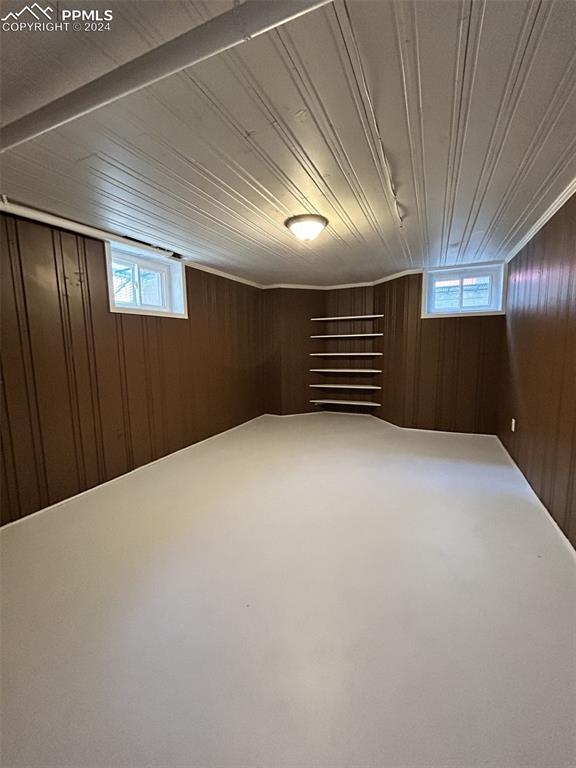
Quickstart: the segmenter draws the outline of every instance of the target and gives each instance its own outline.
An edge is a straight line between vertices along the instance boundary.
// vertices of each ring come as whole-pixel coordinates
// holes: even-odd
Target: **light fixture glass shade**
[[[313,240],[324,230],[329,221],[323,216],[314,214],[302,214],[290,218],[285,221],[286,227],[299,239],[303,241],[309,241]]]

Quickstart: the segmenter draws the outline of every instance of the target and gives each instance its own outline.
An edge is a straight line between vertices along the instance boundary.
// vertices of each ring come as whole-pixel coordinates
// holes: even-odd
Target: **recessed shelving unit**
[[[358,359],[357,365],[362,365],[365,359],[383,356],[383,352],[371,349],[373,342],[383,337],[383,333],[378,330],[374,323],[384,316],[380,314],[366,314],[364,315],[340,315],[316,317],[310,318],[311,322],[323,322],[334,323],[335,327],[329,327],[325,330],[333,331],[339,328],[348,331],[357,327],[351,323],[358,321],[363,323],[359,328],[366,331],[354,333],[349,332],[318,334],[310,335],[310,339],[322,341],[339,340],[343,342],[347,340],[362,342],[361,351],[326,351],[309,353],[311,357],[326,358],[345,358]],[[381,369],[371,367],[359,368],[329,368],[311,368],[310,373],[322,376],[320,382],[308,384],[310,388],[321,390],[341,390],[344,398],[348,392],[348,398],[354,392],[365,396],[383,390],[379,384],[372,383],[371,377],[383,374]],[[309,400],[313,404],[319,406],[334,406],[372,408],[380,407],[380,403],[369,400],[360,400],[338,399],[329,396],[325,398]],[[368,383],[337,383],[338,379],[330,381],[326,379],[332,374],[338,374],[340,382],[348,380],[342,378],[342,374],[352,377],[363,376],[360,380]],[[347,347],[344,342],[336,345]],[[337,326],[339,322],[347,325]]]
[[[360,390],[381,390],[381,386],[373,385],[359,385],[337,384],[310,384],[309,386],[314,388],[337,389]]]
[[[310,372],[325,373],[333,373],[354,374],[370,374],[370,375],[383,373],[381,369],[361,368],[316,368],[314,369],[310,369],[309,368]]]
[[[311,318],[311,321],[337,321],[360,320],[368,320],[382,318],[384,314],[376,314],[372,315],[357,315],[343,316],[325,317],[321,317]]]
[[[355,338],[371,338],[383,336],[383,333],[359,333],[357,334],[339,334],[317,335],[311,335],[310,338],[315,339],[333,339],[346,338],[350,339]]]
[[[332,399],[315,399],[310,401],[310,403],[321,405],[347,405],[356,406],[375,407],[379,407],[382,405],[380,403],[369,401],[336,400]]]

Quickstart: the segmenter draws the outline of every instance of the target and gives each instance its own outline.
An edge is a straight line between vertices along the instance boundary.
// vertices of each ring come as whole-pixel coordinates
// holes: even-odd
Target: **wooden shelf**
[[[379,407],[382,405],[379,403],[368,401],[335,400],[331,399],[320,399],[316,400],[310,400],[309,402],[314,404],[321,405],[349,405],[353,406],[374,407]]]
[[[335,384],[310,384],[309,386],[313,388],[341,389],[356,390],[380,390],[383,388],[381,386],[373,385],[357,385]]]
[[[324,352],[320,353],[309,353],[310,356],[325,357],[368,357],[381,356],[384,354],[381,352]]]
[[[359,320],[366,320],[382,318],[385,315],[381,314],[375,314],[371,315],[344,316],[322,317],[318,317],[310,318],[311,321],[336,321]]]
[[[315,383],[308,386],[313,389],[328,390],[336,390],[366,392],[378,392],[383,387],[372,384],[351,384]],[[355,406],[363,408],[372,408],[381,407],[380,403],[367,400],[343,400],[328,398],[309,400],[313,404],[319,406],[342,406],[346,407]],[[379,331],[366,333],[339,333],[311,335],[309,338],[322,340],[339,339],[364,340],[372,341],[385,335]],[[382,369],[366,368],[311,368],[310,373],[329,374],[367,375],[382,374]],[[312,357],[330,358],[335,357],[352,358],[356,357],[361,358],[379,357],[383,355],[381,351],[337,352],[324,351],[309,353]],[[350,315],[315,317],[309,319],[314,322],[367,321],[375,321],[385,316],[381,314],[370,314],[368,315]]]
[[[363,368],[357,369],[337,368],[333,369],[325,368],[320,368],[318,369],[310,369],[309,368],[310,372],[327,373],[334,373],[357,374],[378,374],[382,373],[382,369],[371,369]]]
[[[361,333],[357,334],[340,334],[318,335],[311,335],[310,338],[313,339],[321,339],[350,338],[368,338],[379,337],[383,336],[383,333]]]

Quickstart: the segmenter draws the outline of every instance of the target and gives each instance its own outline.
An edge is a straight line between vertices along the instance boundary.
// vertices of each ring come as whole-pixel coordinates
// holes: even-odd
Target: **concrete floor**
[[[576,764],[576,558],[496,438],[404,431],[368,416],[316,414],[289,418],[263,417],[8,527],[3,530],[3,653],[5,663],[2,768],[573,768]]]

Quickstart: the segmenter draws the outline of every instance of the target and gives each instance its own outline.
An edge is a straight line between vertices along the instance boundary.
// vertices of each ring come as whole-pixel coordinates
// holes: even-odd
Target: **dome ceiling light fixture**
[[[289,218],[284,222],[286,227],[301,241],[312,241],[323,231],[328,224],[328,219],[321,215],[315,214],[301,214]]]

